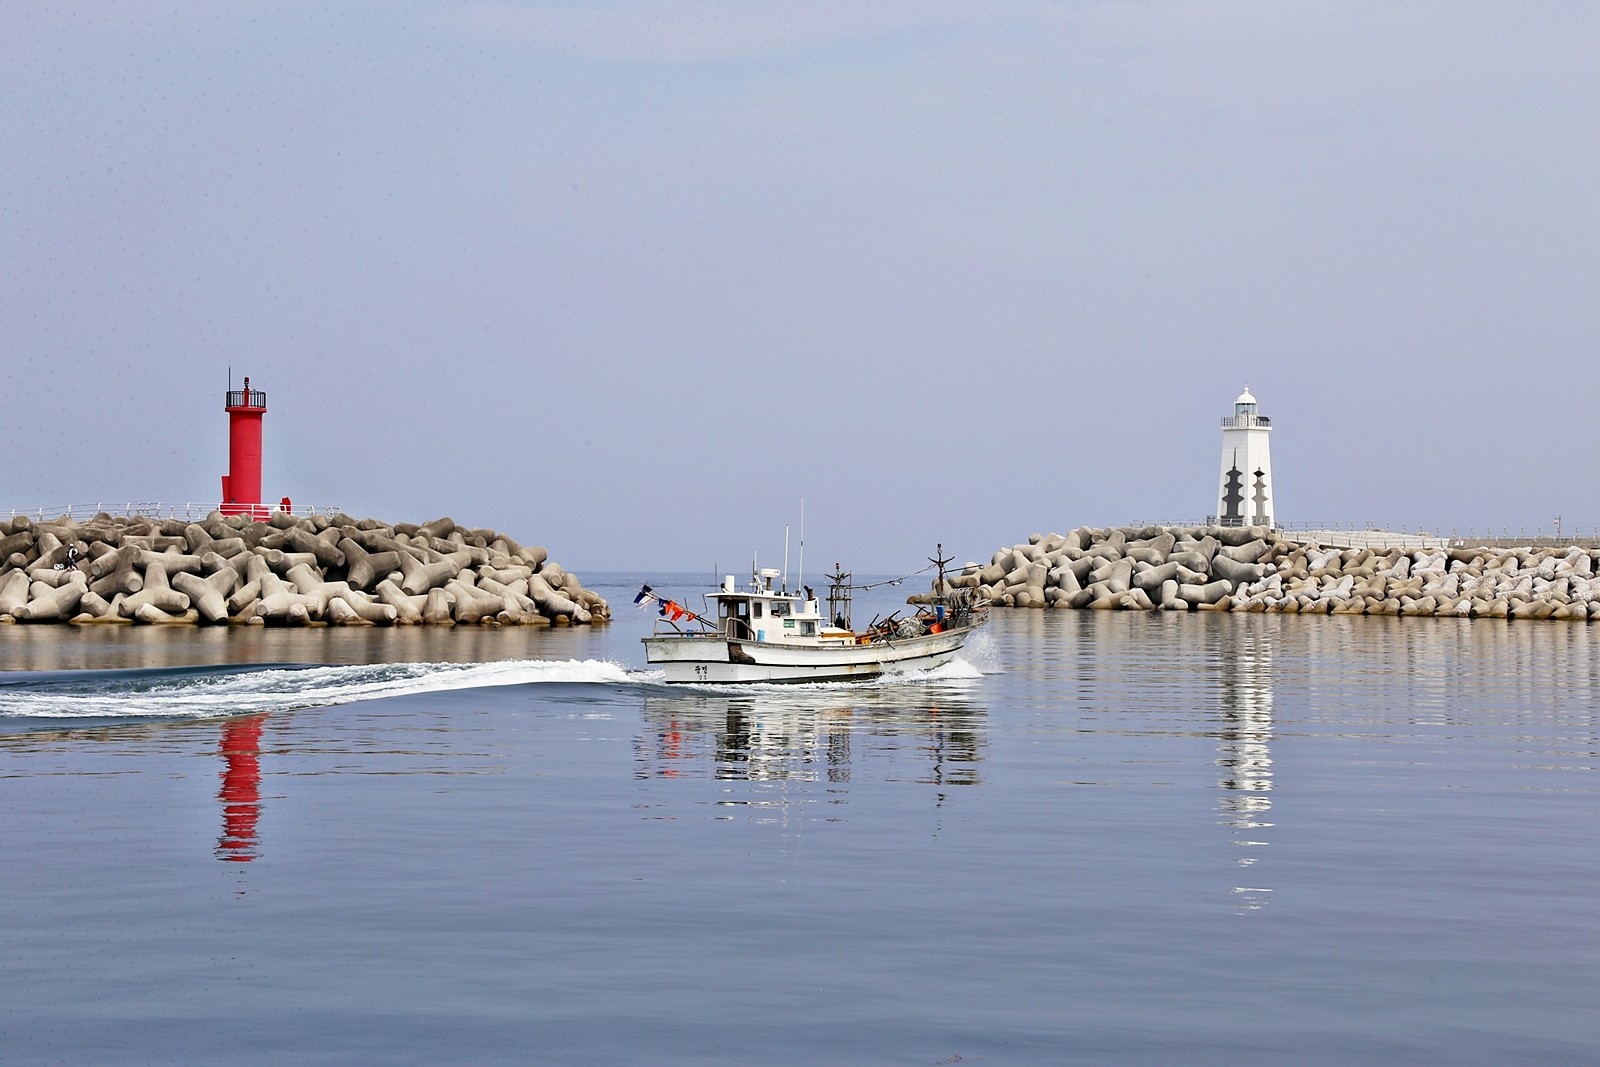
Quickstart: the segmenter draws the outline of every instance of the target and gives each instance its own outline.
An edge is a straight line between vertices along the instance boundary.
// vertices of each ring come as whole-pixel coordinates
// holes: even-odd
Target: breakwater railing
[[[171,518],[199,521],[220,508],[218,502],[132,502],[105,501],[91,504],[75,504],[5,509],[0,512],[9,518],[24,516],[41,522],[57,518],[77,519],[90,517],[103,512],[121,517],[136,517],[162,519]],[[303,518],[319,514],[329,516],[339,513],[341,509],[333,506],[315,505],[294,505],[292,514]],[[267,505],[269,511],[279,510],[274,506]]]
[[[1437,549],[1449,547],[1449,540],[1438,532],[1421,530],[1409,531],[1381,526],[1363,526],[1358,524],[1338,525],[1318,523],[1284,525],[1276,529],[1284,540],[1302,544],[1314,542],[1325,547],[1374,549],[1379,550],[1399,549],[1412,551]]]
[[[1562,526],[1536,529],[1485,528],[1413,529],[1369,520],[1365,522],[1334,521],[1276,524],[1271,528],[1284,539],[1299,543],[1316,542],[1326,547],[1413,550],[1467,547],[1509,548],[1563,548],[1567,547],[1600,548],[1600,527]],[[1214,521],[1187,519],[1136,519],[1129,527],[1179,529],[1214,525]]]
[[[1285,540],[1299,543],[1316,542],[1326,547],[1417,550],[1449,547],[1450,541],[1446,536],[1437,532],[1420,530],[1410,531],[1388,527],[1377,523],[1312,523],[1275,524],[1269,528]],[[1129,525],[1140,528],[1191,529],[1217,525],[1213,516],[1205,520],[1139,519]]]
[[[1405,530],[1379,523],[1311,523],[1286,524],[1276,528],[1284,539],[1302,543],[1314,540],[1327,547],[1388,549],[1393,548],[1428,549],[1476,547],[1501,548],[1600,548],[1600,527],[1563,526],[1549,529],[1467,528]]]

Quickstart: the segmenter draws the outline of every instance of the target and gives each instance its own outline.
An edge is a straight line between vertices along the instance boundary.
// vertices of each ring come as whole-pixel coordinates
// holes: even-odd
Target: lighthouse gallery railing
[[[265,391],[254,389],[247,390],[228,390],[225,394],[227,407],[260,408],[266,409],[267,399]]]

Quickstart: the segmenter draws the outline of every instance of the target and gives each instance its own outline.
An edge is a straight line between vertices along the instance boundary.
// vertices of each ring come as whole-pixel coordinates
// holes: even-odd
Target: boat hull
[[[661,670],[666,683],[796,683],[873,678],[889,672],[930,669],[952,660],[973,630],[969,627],[914,637],[861,644],[814,644],[736,640],[716,635],[658,635],[644,638],[647,663]]]

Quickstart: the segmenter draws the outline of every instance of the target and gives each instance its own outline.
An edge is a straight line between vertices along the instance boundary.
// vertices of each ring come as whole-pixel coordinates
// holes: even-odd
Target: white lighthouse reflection
[[[1234,892],[1238,908],[1257,911],[1270,899],[1271,889],[1265,886],[1260,864],[1269,841],[1273,763],[1270,749],[1274,732],[1271,635],[1265,627],[1251,626],[1252,619],[1220,619],[1218,678],[1219,747],[1216,762],[1221,792],[1218,808],[1222,823],[1233,831],[1234,859],[1238,869]]]

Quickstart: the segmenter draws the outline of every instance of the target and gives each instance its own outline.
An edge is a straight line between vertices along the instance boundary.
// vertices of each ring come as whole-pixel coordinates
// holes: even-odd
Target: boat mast
[[[958,626],[971,625],[973,605],[972,591],[968,589],[954,590],[949,588],[945,567],[953,561],[953,557],[944,557],[942,543],[936,545],[936,555],[929,560],[937,569],[932,600],[938,620],[944,623],[947,610],[952,613],[949,621]]]
[[[850,585],[851,573],[843,572],[840,564],[836,562],[835,573],[827,575],[831,583],[828,596],[829,612],[829,622],[844,629],[851,629],[851,589]]]
[[[936,557],[929,557],[929,562],[937,568],[937,582],[936,589],[942,596],[945,583],[945,566],[953,561],[953,557],[942,557],[942,543],[936,543]]]

